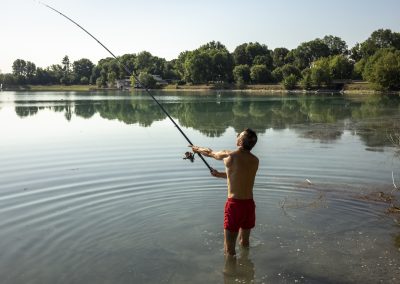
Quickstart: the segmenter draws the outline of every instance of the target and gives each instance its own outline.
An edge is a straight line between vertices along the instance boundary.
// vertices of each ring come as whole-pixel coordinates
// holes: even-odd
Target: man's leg
[[[236,242],[238,234],[238,232],[232,232],[226,229],[224,231],[224,250],[226,254],[232,255],[232,256],[236,254],[235,249]]]
[[[240,245],[246,248],[248,248],[250,245],[249,241],[250,233],[251,229],[240,229],[239,242]]]

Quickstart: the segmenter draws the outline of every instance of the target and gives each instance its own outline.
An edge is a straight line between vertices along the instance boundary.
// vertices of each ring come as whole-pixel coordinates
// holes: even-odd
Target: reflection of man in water
[[[228,193],[228,199],[225,205],[224,218],[224,250],[227,255],[236,255],[235,248],[237,238],[239,234],[239,243],[244,247],[249,247],[249,238],[251,229],[255,226],[255,204],[253,200],[253,187],[255,178],[259,163],[258,158],[250,152],[257,142],[257,135],[252,129],[246,129],[238,135],[236,141],[237,149],[233,151],[226,150],[217,152],[210,149],[196,146],[191,146],[193,151],[208,157],[211,157],[217,160],[223,160],[226,168],[226,172],[219,172],[213,169],[211,173],[213,176],[227,179]]]
[[[225,259],[225,264],[223,273],[224,277],[224,284],[237,283],[253,283],[255,276],[255,268],[253,263],[249,257],[249,252],[248,248],[242,248],[240,254],[238,258],[234,257],[228,255]]]

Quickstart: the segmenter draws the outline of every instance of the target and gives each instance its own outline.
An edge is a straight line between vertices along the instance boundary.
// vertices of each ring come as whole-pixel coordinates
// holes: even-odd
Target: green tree
[[[301,78],[301,71],[295,66],[291,64],[285,64],[281,69],[283,79],[291,75],[297,76],[296,77],[297,79]]]
[[[322,40],[328,47],[330,51],[330,55],[344,55],[348,53],[348,48],[346,42],[339,37],[330,35],[326,35]]]
[[[186,58],[184,66],[185,70],[184,78],[186,82],[190,82],[196,84],[206,83],[211,79],[210,75],[211,59],[208,53],[198,50],[194,50],[196,51],[191,52],[187,58]]]
[[[25,73],[26,79],[28,83],[33,83],[36,75],[36,71],[37,69],[35,64],[29,61],[26,62]]]
[[[166,60],[165,59],[154,56],[149,52],[145,51],[141,51],[143,52],[138,53],[136,57],[136,59],[135,68],[136,72],[143,72],[155,75],[160,75],[161,77],[164,73],[164,69]]]
[[[211,81],[224,81],[224,82],[232,80],[232,76],[233,62],[232,58],[229,52],[227,51],[210,51],[211,55]]]
[[[25,84],[26,82],[26,61],[22,59],[18,59],[14,61],[12,67],[12,72],[15,78],[16,84]]]
[[[267,69],[271,70],[273,62],[271,52],[266,45],[263,45],[257,42],[253,43],[252,42],[246,43],[240,45],[236,47],[233,53],[233,57],[235,65],[246,65],[250,66],[254,65],[258,65],[262,62],[261,64],[266,64]],[[257,62],[253,62],[257,56]]]
[[[353,64],[348,58],[343,55],[336,55],[332,57],[331,56],[329,63],[330,72],[332,77],[332,79],[351,79],[352,77],[354,65]]]
[[[351,58],[357,61],[363,58],[367,58],[375,54],[379,49],[386,48],[391,48],[400,49],[400,33],[393,32],[389,29],[379,29],[374,31],[368,39],[360,44],[358,43],[352,48],[350,54],[351,54]]]
[[[175,61],[177,60],[170,60],[172,61],[167,61],[165,62],[164,73],[162,77],[167,80],[177,80],[181,79],[181,78],[175,67],[176,66]]]
[[[317,39],[307,42],[302,43],[295,49],[289,52],[286,58],[288,62],[292,62],[298,69],[303,70],[311,66],[311,63],[322,57],[326,57],[330,55],[330,50],[327,44],[322,40],[317,38]]]
[[[74,76],[77,82],[82,84],[83,82],[87,84],[89,81],[89,79],[92,74],[92,70],[94,66],[94,65],[89,59],[83,58],[81,59],[73,62],[73,70]],[[82,78],[86,78],[83,81]]]
[[[232,79],[233,62],[233,58],[227,49],[223,44],[219,42],[212,41],[202,46],[198,49],[199,52],[207,54],[210,59],[210,65],[208,69],[209,72],[208,77],[208,81],[231,81]]]
[[[58,84],[59,84],[61,79],[64,75],[64,71],[62,66],[59,64],[52,64],[48,69],[53,79],[52,78],[53,83]]]
[[[63,75],[60,80],[60,83],[66,85],[72,84],[74,82],[74,78],[72,73],[71,72],[70,60],[68,56],[67,55],[63,57],[62,61],[62,65]]]
[[[3,84],[3,88],[4,88],[8,86],[14,86],[18,84],[16,77],[13,74],[9,73],[5,73],[7,74],[2,74],[2,78],[0,82],[1,83]]]
[[[297,80],[301,78],[301,72],[297,67],[292,64],[286,64],[283,66],[275,68],[272,74],[273,77],[275,82],[280,82],[282,81],[289,76],[292,75],[296,76]]]
[[[16,80],[17,84],[25,84],[34,83],[34,78],[36,74],[36,65],[30,61],[26,61],[21,59],[18,59],[14,61],[12,66],[13,74]]]
[[[38,67],[36,70],[36,74],[34,80],[35,84],[42,84],[44,85],[53,83],[54,79],[49,69],[45,69]]]
[[[137,58],[136,54],[125,54],[120,57],[119,58],[120,62],[129,70],[129,74],[122,65],[119,65],[119,67],[120,71],[118,73],[120,74],[121,80],[123,77],[130,76],[131,76],[132,72],[135,72],[136,65],[136,58]]]
[[[190,55],[191,51],[183,51],[185,52],[181,52],[175,62],[174,67],[178,74],[181,79],[184,79],[185,77],[186,71],[185,64],[186,60]]]
[[[183,73],[183,79],[187,82],[196,84],[221,81],[232,81],[233,59],[226,47],[219,42],[215,42],[213,41],[201,46],[196,50],[189,52],[181,53],[176,63],[177,67],[178,73]]]
[[[63,69],[65,72],[69,72],[70,70],[70,61],[68,56],[67,55],[63,57],[62,62]]]
[[[400,50],[388,49],[381,49],[376,52],[373,56],[369,58],[365,65],[363,74],[363,78],[374,84],[375,88],[379,90],[396,90],[400,89]]]
[[[246,84],[250,82],[250,69],[248,65],[238,65],[233,69],[233,73],[234,81],[241,84]]]
[[[26,61],[22,59],[18,59],[14,61],[12,67],[12,71],[13,75],[18,76],[25,77],[26,73]]]
[[[353,72],[352,77],[353,79],[360,80],[362,79],[362,74],[364,70],[366,62],[367,62],[366,58],[361,58],[359,61],[354,64]]]
[[[265,65],[255,65],[251,67],[250,72],[250,76],[253,83],[268,83],[273,81],[272,75]]]
[[[281,82],[283,79],[282,67],[278,67],[274,69],[271,74],[272,74],[272,75],[274,82]]]
[[[110,86],[113,87],[115,86],[115,81],[116,83],[117,76],[116,72],[112,71],[110,71],[107,75],[107,80]]]
[[[156,81],[153,77],[153,76],[145,72],[141,72],[138,78],[143,87],[147,88],[152,89],[156,87]]]
[[[96,79],[96,85],[101,86],[106,86],[109,79],[109,74],[113,74],[110,78],[115,81],[117,79],[123,77],[124,73],[120,73],[121,71],[120,66],[117,60],[111,57],[107,58],[101,59],[98,63],[96,67],[93,68],[92,73],[91,80],[93,81],[95,77]],[[110,82],[108,83],[112,84],[115,82]]]
[[[321,58],[313,63],[310,69],[311,73],[310,74],[313,85],[317,85],[315,86],[320,87],[323,85],[329,86],[331,82],[332,78],[331,79],[331,74],[329,66],[329,58],[325,57],[327,58]]]
[[[246,52],[247,43],[244,43],[236,47],[233,53],[233,57],[234,59],[235,65],[246,65],[251,66],[252,63],[248,57],[247,53]]]
[[[274,67],[280,67],[286,64],[286,57],[289,52],[290,51],[286,48],[275,48],[272,53],[273,63]]]
[[[312,84],[311,71],[310,69],[305,69],[302,73],[302,78],[300,82],[300,86],[301,85],[303,89],[308,90],[312,88]]]

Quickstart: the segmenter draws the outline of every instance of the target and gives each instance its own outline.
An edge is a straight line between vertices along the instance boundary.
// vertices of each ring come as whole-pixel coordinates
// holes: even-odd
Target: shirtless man
[[[216,170],[212,169],[211,174],[215,177],[223,178],[227,179],[228,194],[224,212],[224,250],[227,255],[236,255],[235,248],[237,238],[239,234],[239,243],[244,247],[249,247],[249,238],[251,229],[255,226],[255,204],[253,200],[253,187],[255,178],[259,163],[258,158],[250,152],[257,142],[257,135],[252,129],[246,129],[238,135],[236,141],[237,149],[233,151],[224,150],[222,151],[214,151],[209,148],[205,148],[197,146],[191,146],[192,150],[205,156],[213,158],[217,160],[223,160],[225,165],[225,172],[220,172]]]

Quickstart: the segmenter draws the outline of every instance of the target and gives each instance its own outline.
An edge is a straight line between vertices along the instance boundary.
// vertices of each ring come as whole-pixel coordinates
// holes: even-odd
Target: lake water
[[[190,93],[154,93],[194,144],[219,149],[234,149],[236,133],[247,127],[255,129],[260,138],[253,152],[261,159],[254,190],[257,207],[257,224],[251,235],[250,251],[239,251],[236,261],[225,261],[223,253],[223,208],[226,197],[226,180],[213,178],[201,160],[197,158],[194,163],[182,159],[188,143],[149,97],[145,93],[107,92],[80,93],[22,92],[0,92],[0,283],[303,283],[398,283],[400,278],[400,215],[386,213],[390,205],[374,197],[390,194],[398,198],[393,183],[400,187],[400,157],[390,138],[400,133],[400,98],[372,96],[359,97],[294,95],[256,96],[230,92]],[[211,166],[223,171],[222,162],[207,159]]]

